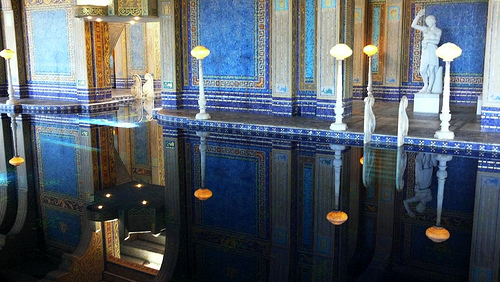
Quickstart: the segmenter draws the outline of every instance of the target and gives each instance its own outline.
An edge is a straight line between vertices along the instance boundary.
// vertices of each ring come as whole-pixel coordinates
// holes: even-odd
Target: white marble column
[[[483,85],[481,112],[481,128],[500,131],[500,123],[498,119],[500,115],[500,53],[497,48],[500,44],[500,0],[493,0],[489,1],[487,29],[485,55]]]
[[[284,115],[288,116],[293,114],[293,101],[296,94],[296,52],[295,48],[296,42],[296,33],[294,27],[297,19],[295,12],[298,1],[291,1],[285,0],[283,1],[270,1],[274,4],[271,10],[271,26],[273,27],[271,31],[272,65],[272,81],[273,113],[279,115]]]

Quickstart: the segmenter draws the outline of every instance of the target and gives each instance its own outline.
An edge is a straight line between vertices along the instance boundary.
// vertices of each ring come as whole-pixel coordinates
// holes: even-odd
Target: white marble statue
[[[420,18],[424,17],[425,13],[425,9],[421,9],[412,22],[411,27],[422,32],[423,38],[421,44],[420,74],[423,80],[424,86],[418,93],[441,93],[441,90],[435,85],[435,81],[442,85],[441,77],[439,77],[439,60],[435,52],[441,37],[442,31],[436,25],[436,20],[434,16],[430,15],[425,18],[425,25],[417,25]]]
[[[424,212],[426,207],[426,203],[432,200],[432,196],[430,188],[429,188],[431,184],[434,168],[437,164],[436,155],[427,153],[418,153],[415,158],[415,183],[414,190],[415,194],[413,198],[409,198],[403,201],[405,208],[410,217],[415,217],[415,213],[410,210],[409,203],[418,202],[415,208],[417,212],[422,213]]]
[[[154,97],[154,83],[152,74],[146,73],[145,76],[146,81],[143,87],[143,92],[144,108],[146,112],[146,118],[147,120],[151,120],[153,119]]]
[[[131,88],[131,92],[134,99],[132,102],[132,109],[135,113],[136,115],[135,120],[136,122],[140,122],[143,118],[143,98],[142,100],[143,93],[142,80],[140,76],[136,74],[132,77],[134,82]]]
[[[398,124],[397,146],[399,147],[403,145],[408,132],[409,126],[409,120],[406,111],[406,109],[408,105],[408,99],[406,95],[404,95],[401,99],[399,107]]]
[[[140,76],[136,74],[133,76],[133,80],[134,82],[131,88],[131,92],[133,97],[136,99],[142,98],[142,80]]]
[[[376,125],[376,120],[375,116],[373,112],[373,107],[375,100],[374,96],[370,94],[364,99],[365,106],[364,113],[364,143],[368,143],[371,141],[371,137],[375,129]]]

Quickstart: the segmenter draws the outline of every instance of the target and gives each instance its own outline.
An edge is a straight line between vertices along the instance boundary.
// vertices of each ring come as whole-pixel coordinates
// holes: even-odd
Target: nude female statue
[[[424,84],[423,88],[418,93],[431,93],[436,77],[436,73],[439,67],[439,61],[435,51],[440,40],[442,32],[439,28],[436,27],[436,20],[434,16],[430,15],[425,18],[425,26],[418,25],[418,20],[425,15],[425,9],[421,9],[417,14],[411,25],[411,27],[422,32],[423,35],[421,51],[420,74],[423,80]]]

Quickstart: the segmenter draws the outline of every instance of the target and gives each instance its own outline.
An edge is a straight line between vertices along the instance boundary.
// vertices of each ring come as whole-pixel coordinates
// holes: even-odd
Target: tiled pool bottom
[[[156,116],[160,124],[197,130],[269,137],[279,137],[292,140],[303,140],[326,141],[345,144],[362,146],[364,142],[363,125],[363,111],[364,103],[360,101],[353,101],[353,115],[343,120],[349,128],[345,131],[333,131],[328,128],[333,121],[321,119],[300,117],[283,117],[234,112],[210,112],[211,120],[198,120],[194,118],[198,110],[173,110],[163,109],[159,111]],[[440,121],[438,115],[413,113],[413,105],[409,104],[407,111],[410,122],[408,135],[405,139],[405,149],[411,151],[426,151],[436,153],[483,156],[496,158],[500,149],[500,133],[488,132],[482,132],[480,128],[480,117],[475,114],[476,107],[451,106],[452,117],[450,124],[450,130],[456,134],[454,140],[439,140],[433,137],[435,132],[440,129]],[[376,118],[376,127],[370,143],[377,147],[393,147],[397,146],[398,103],[390,102],[375,102],[374,111]]]

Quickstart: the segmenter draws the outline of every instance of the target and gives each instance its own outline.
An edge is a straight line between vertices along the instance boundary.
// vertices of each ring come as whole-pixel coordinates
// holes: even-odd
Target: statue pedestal
[[[413,109],[414,113],[428,113],[439,114],[440,106],[440,94],[426,93],[415,93],[414,98]]]

